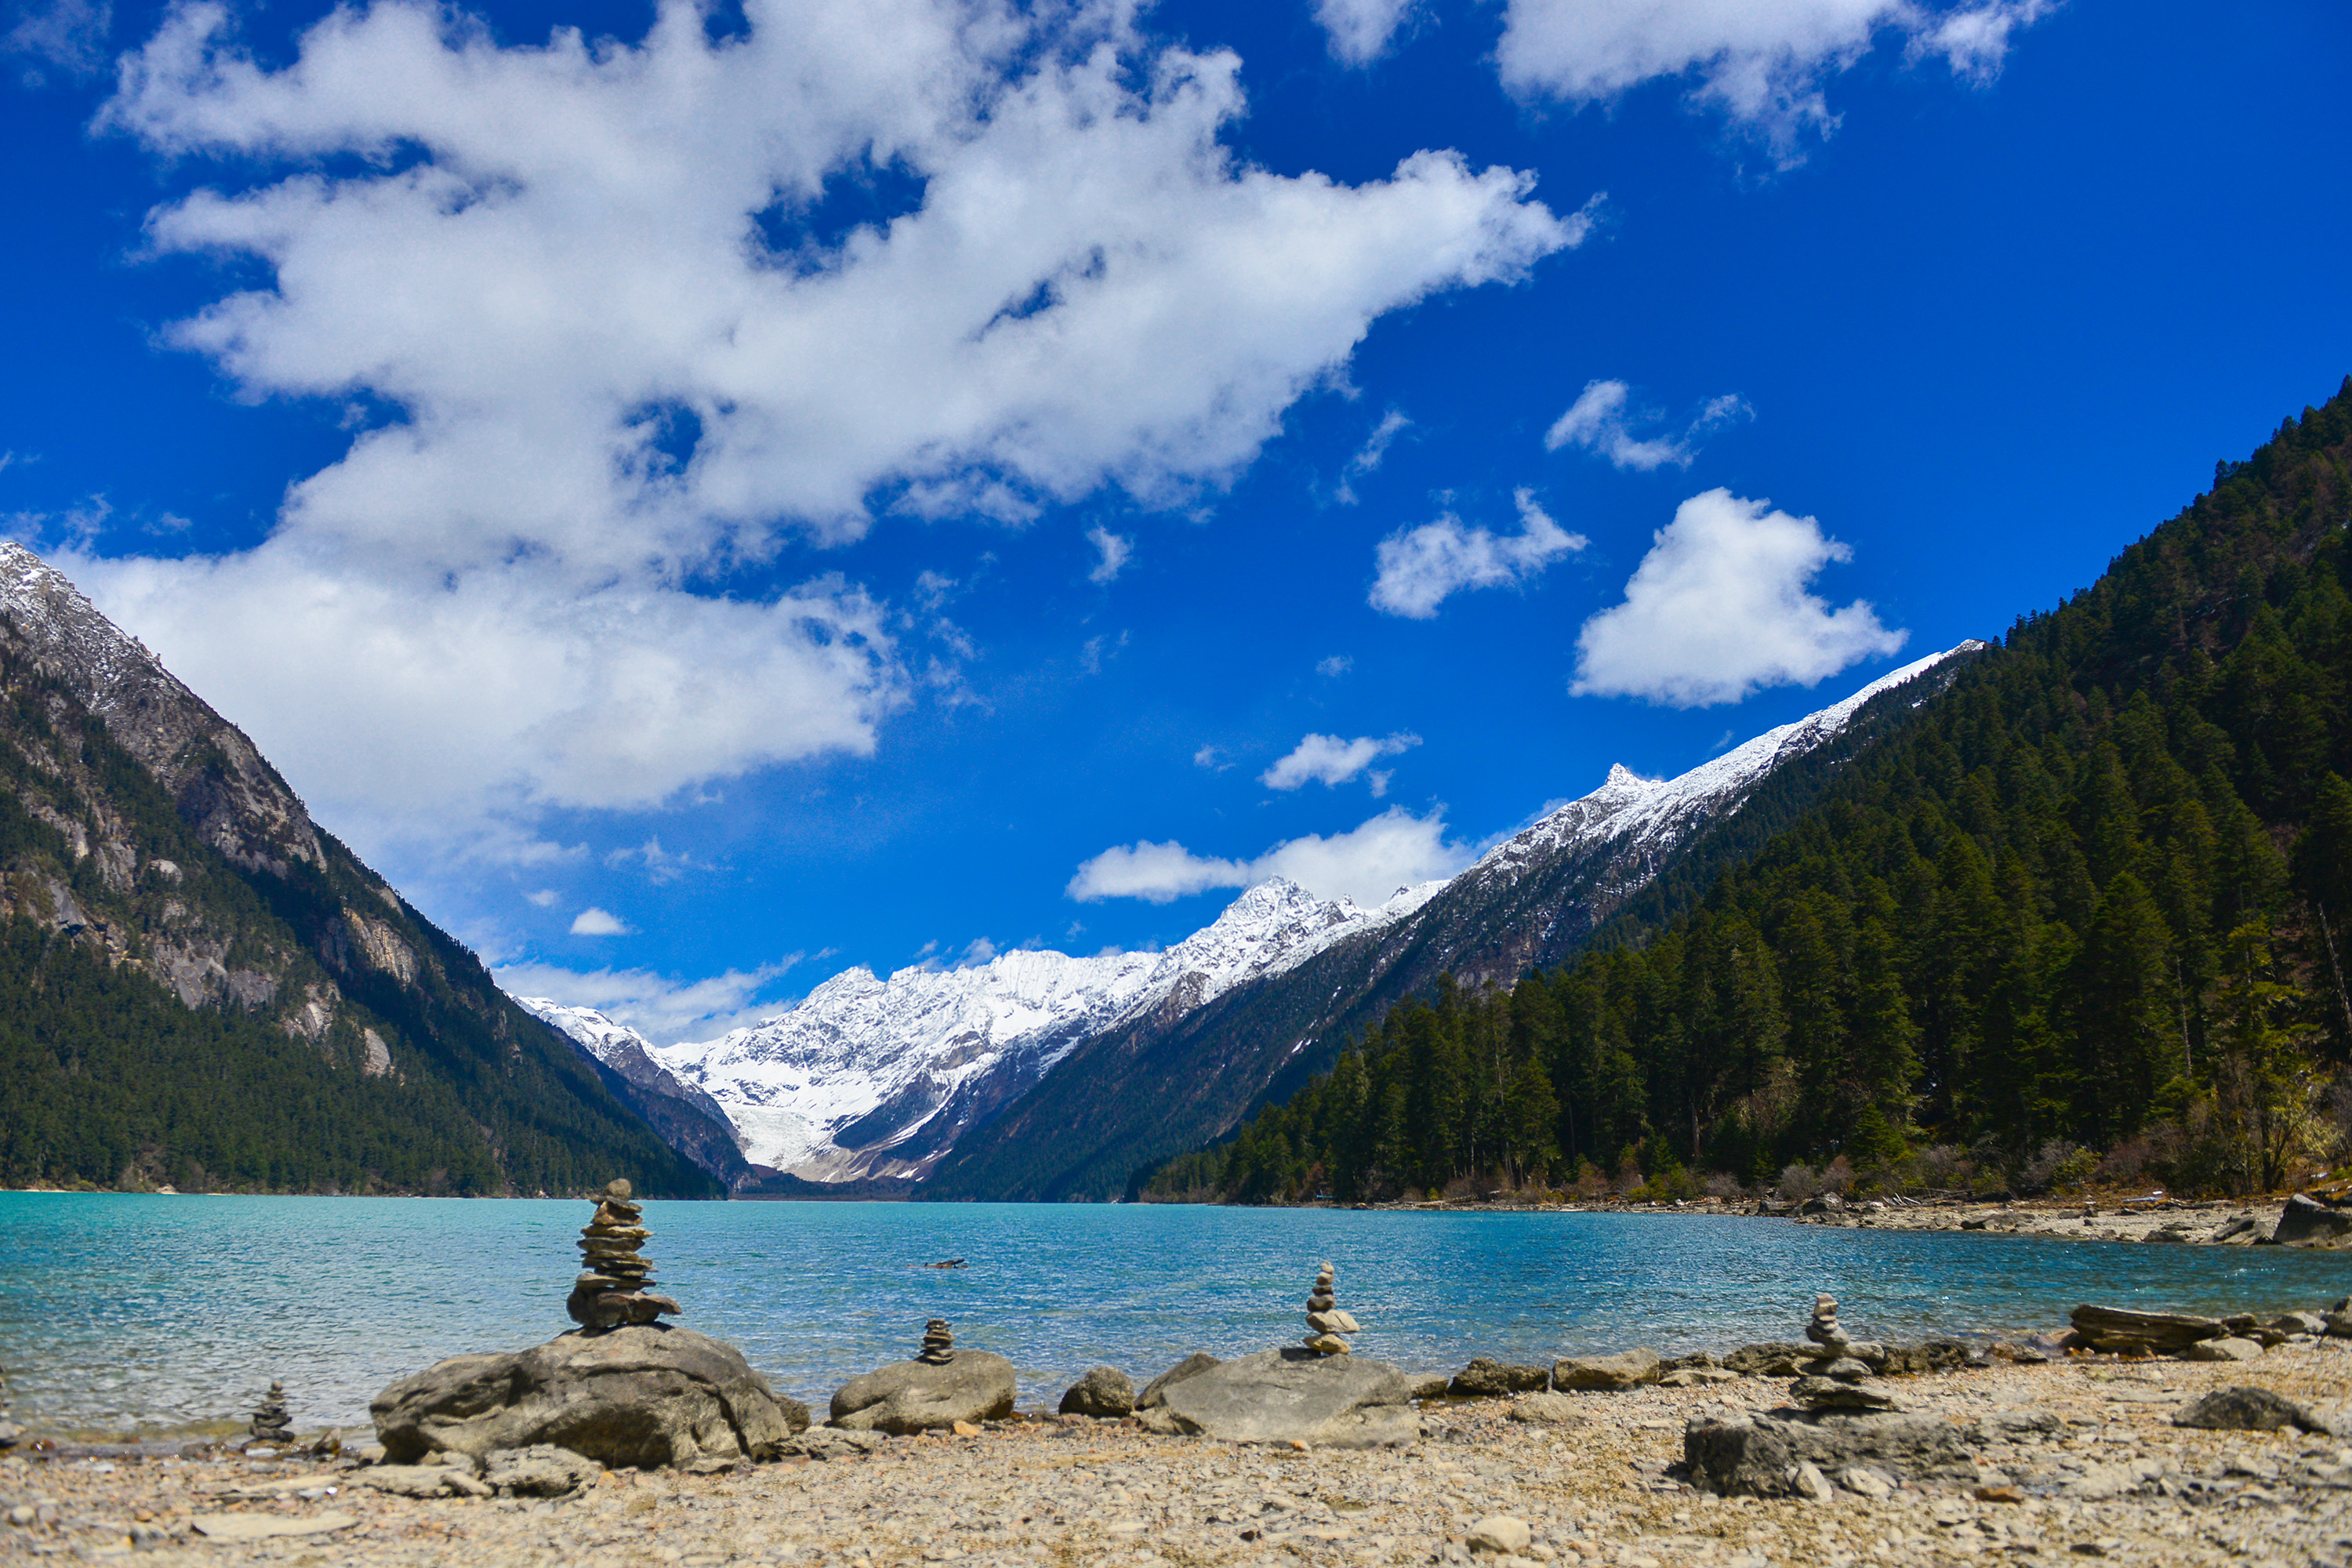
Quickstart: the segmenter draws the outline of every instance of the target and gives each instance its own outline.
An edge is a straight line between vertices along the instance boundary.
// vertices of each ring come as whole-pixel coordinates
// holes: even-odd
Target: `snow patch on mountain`
[[[862,965],[832,977],[783,1014],[717,1040],[656,1048],[653,1056],[682,1081],[708,1092],[725,1110],[750,1161],[816,1181],[926,1173],[962,1131],[1036,1079],[1083,1039],[1164,1005],[1190,1012],[1240,984],[1291,969],[1339,939],[1404,918],[1444,886],[1442,881],[1405,889],[1370,910],[1349,900],[1323,900],[1278,878],[1248,889],[1207,927],[1168,950],[1076,957],[1053,951],[1018,950],[968,968],[908,967],[882,979]]]

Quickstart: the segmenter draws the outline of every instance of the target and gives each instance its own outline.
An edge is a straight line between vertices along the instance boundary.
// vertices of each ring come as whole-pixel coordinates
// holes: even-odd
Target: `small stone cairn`
[[[934,1365],[947,1365],[954,1360],[955,1353],[950,1324],[945,1319],[929,1319],[916,1361]]]
[[[570,1317],[592,1331],[632,1324],[652,1324],[662,1315],[682,1313],[681,1306],[670,1298],[652,1292],[651,1266],[637,1250],[651,1233],[640,1225],[641,1206],[633,1201],[631,1185],[625,1179],[610,1182],[578,1244],[586,1263],[565,1305]]]
[[[273,1381],[264,1397],[252,1413],[248,1427],[251,1441],[282,1447],[290,1446],[294,1440],[282,1383]]]
[[[1806,1333],[1812,1363],[1811,1372],[1795,1380],[1790,1394],[1809,1410],[1818,1413],[1871,1412],[1901,1409],[1899,1402],[1872,1376],[1871,1362],[1884,1360],[1883,1346],[1851,1340],[1839,1322],[1835,1299],[1819,1293]]]
[[[1307,1321],[1310,1331],[1304,1342],[1307,1348],[1322,1355],[1347,1354],[1352,1351],[1349,1342],[1341,1335],[1360,1332],[1360,1326],[1351,1314],[1337,1308],[1333,1289],[1335,1275],[1332,1263],[1323,1261],[1307,1304]]]

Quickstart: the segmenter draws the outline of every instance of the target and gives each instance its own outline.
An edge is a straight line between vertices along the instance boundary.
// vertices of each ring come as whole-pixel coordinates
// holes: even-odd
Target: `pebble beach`
[[[1523,1402],[1559,1418],[1531,1420],[1515,1400],[1423,1401],[1421,1441],[1392,1450],[1277,1450],[1150,1434],[1130,1421],[1025,1415],[962,1435],[889,1438],[863,1452],[694,1472],[609,1470],[567,1499],[403,1498],[372,1489],[362,1457],[259,1462],[228,1452],[16,1455],[0,1461],[0,1558],[338,1565],[775,1564],[1273,1564],[1598,1563],[1628,1568],[2090,1559],[2152,1563],[2343,1564],[2352,1554],[2352,1448],[2305,1432],[2213,1432],[2176,1427],[2169,1417],[2199,1394],[2232,1384],[2265,1387],[2322,1410],[2352,1394],[2352,1340],[2280,1345],[2254,1363],[2224,1365],[2092,1357],[1892,1379],[1911,1408],[1960,1426],[1979,1460],[1974,1484],[1898,1485],[1875,1497],[1841,1487],[1823,1499],[1719,1499],[1680,1479],[1685,1426],[1784,1404],[1787,1383],[1769,1379]]]

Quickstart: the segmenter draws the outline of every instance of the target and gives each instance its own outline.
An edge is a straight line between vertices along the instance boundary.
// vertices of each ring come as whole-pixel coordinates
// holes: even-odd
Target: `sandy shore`
[[[1274,1451],[1148,1434],[1127,1423],[1045,1418],[993,1424],[972,1436],[892,1439],[869,1457],[786,1462],[706,1475],[614,1472],[563,1500],[404,1499],[372,1490],[357,1464],[258,1463],[233,1456],[158,1459],[10,1456],[0,1466],[0,1557],[392,1565],[890,1563],[1216,1565],[1468,1562],[1475,1524],[1505,1514],[1531,1527],[1524,1561],[1664,1566],[1906,1563],[2088,1557],[2151,1563],[2343,1564],[2352,1553],[2352,1449],[2327,1436],[2178,1429],[2169,1416],[2194,1395],[2231,1384],[2263,1385],[2326,1409],[2352,1394],[2352,1341],[2288,1343],[2242,1366],[2089,1358],[1889,1380],[1916,1409],[1952,1421],[1975,1437],[1976,1484],[1900,1488],[1881,1500],[1841,1490],[1829,1500],[1715,1499],[1677,1479],[1685,1423],[1775,1408],[1787,1384],[1760,1377],[1706,1387],[1576,1396],[1566,1423],[1517,1421],[1507,1400],[1424,1405],[1423,1441],[1401,1451]],[[308,1533],[222,1541],[203,1534],[275,1526]],[[2048,1433],[2006,1417],[2033,1411],[2058,1417]]]

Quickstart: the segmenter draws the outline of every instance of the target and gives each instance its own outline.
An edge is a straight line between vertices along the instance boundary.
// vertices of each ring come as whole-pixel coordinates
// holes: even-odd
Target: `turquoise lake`
[[[960,1346],[1004,1353],[1021,1369],[1023,1403],[1051,1400],[1087,1366],[1108,1361],[1142,1381],[1197,1348],[1229,1356],[1296,1338],[1315,1263],[1336,1262],[1339,1301],[1364,1323],[1358,1349],[1416,1371],[1454,1370],[1475,1352],[1528,1361],[1645,1344],[1668,1353],[1796,1337],[1819,1289],[1838,1296],[1847,1325],[1876,1338],[1975,1335],[2060,1327],[2076,1301],[2262,1312],[2325,1305],[2352,1290],[2352,1258],[2285,1249],[2106,1244],[1988,1235],[1829,1229],[1748,1218],[1560,1214],[1481,1215],[1189,1207],[653,1202],[647,1253],[688,1326],[734,1342],[778,1387],[816,1405],[853,1373],[914,1352],[926,1318],[949,1318]],[[242,1416],[273,1377],[286,1383],[298,1426],[364,1426],[367,1399],[392,1379],[456,1352],[525,1348],[571,1326],[562,1310],[590,1205],[578,1201],[184,1197],[0,1193],[0,1352],[19,1422],[37,1431],[132,1434]]]

